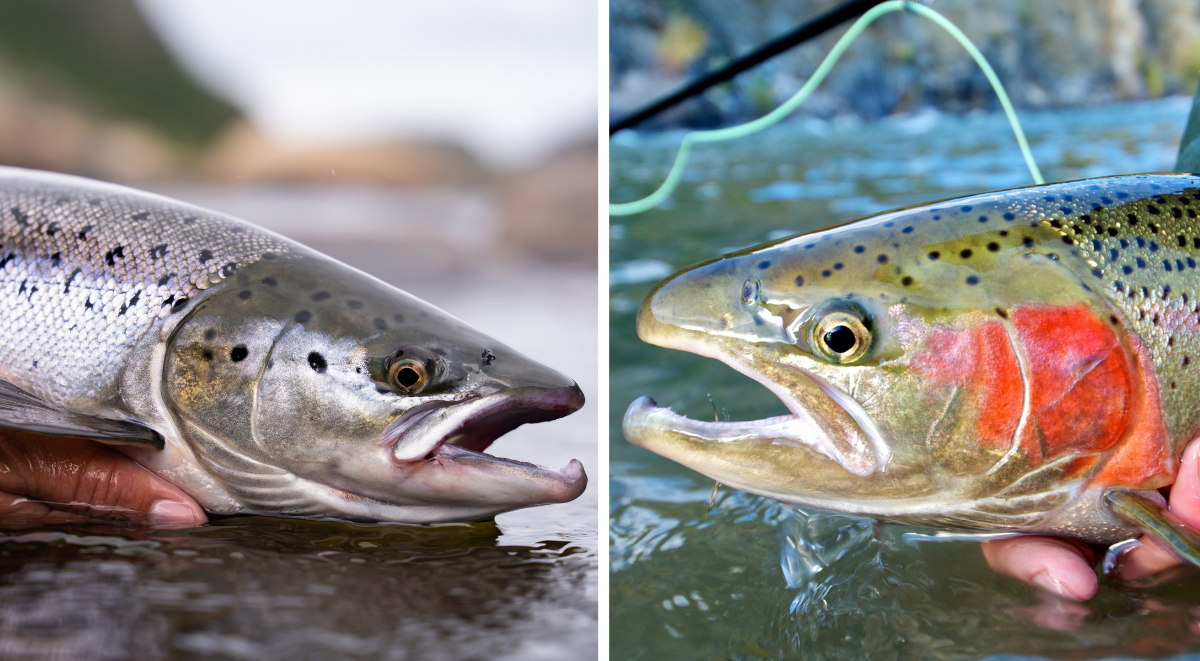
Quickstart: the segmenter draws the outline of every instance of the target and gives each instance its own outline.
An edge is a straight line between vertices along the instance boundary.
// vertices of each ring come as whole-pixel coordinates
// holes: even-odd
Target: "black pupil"
[[[855,347],[857,340],[853,331],[848,327],[844,325],[838,325],[824,334],[823,338],[824,342],[829,349],[838,354],[844,354],[850,351]]]
[[[421,380],[420,374],[414,369],[410,367],[404,367],[398,370],[396,377],[398,383],[405,388],[410,388],[416,384]]]

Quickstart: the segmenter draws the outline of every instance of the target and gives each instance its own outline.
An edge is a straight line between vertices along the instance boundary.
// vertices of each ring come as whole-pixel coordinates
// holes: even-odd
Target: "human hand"
[[[0,527],[26,527],[101,520],[133,522],[165,527],[187,527],[204,523],[207,519],[202,508],[190,497],[136,462],[108,446],[89,440],[47,436],[18,430],[0,428]]]
[[[1082,543],[1061,539],[1031,536],[991,541],[983,543],[983,555],[994,572],[1013,577],[1069,600],[1082,601],[1092,598],[1098,590],[1098,580],[1093,569],[1097,560],[1095,552]],[[1200,531],[1200,439],[1196,439],[1185,450],[1176,483],[1171,487],[1169,502],[1171,512],[1186,524]],[[1182,563],[1155,539],[1145,534],[1141,539],[1142,544],[1122,554],[1116,567],[1109,575],[1124,581],[1145,577]]]

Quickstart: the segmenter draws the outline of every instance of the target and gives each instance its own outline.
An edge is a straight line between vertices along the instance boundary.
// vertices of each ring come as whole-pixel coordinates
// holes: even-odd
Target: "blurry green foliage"
[[[23,82],[33,83],[36,90],[67,94],[70,100],[102,114],[142,122],[179,142],[198,146],[207,143],[238,114],[234,108],[197,85],[173,60],[129,0],[0,0],[0,59],[16,70]]]

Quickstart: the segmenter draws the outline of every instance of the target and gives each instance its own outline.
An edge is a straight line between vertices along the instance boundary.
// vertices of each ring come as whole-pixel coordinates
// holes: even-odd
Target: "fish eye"
[[[818,318],[810,327],[810,345],[817,356],[829,362],[837,364],[851,364],[863,358],[868,352],[871,346],[873,337],[867,317],[857,306],[845,304],[837,306]]]
[[[388,379],[391,386],[398,392],[411,395],[416,394],[423,390],[429,381],[426,366],[418,360],[407,358],[395,362],[390,367],[388,374]]]

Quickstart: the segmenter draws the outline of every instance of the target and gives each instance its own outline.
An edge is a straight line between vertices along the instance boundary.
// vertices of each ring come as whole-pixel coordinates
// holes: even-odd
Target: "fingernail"
[[[1066,585],[1045,571],[1037,574],[1031,578],[1031,582],[1039,588],[1062,598],[1074,601],[1083,601],[1083,599],[1070,591]]]
[[[154,501],[147,513],[147,518],[149,522],[157,524],[190,524],[198,522],[194,510],[186,504],[165,499]]]

